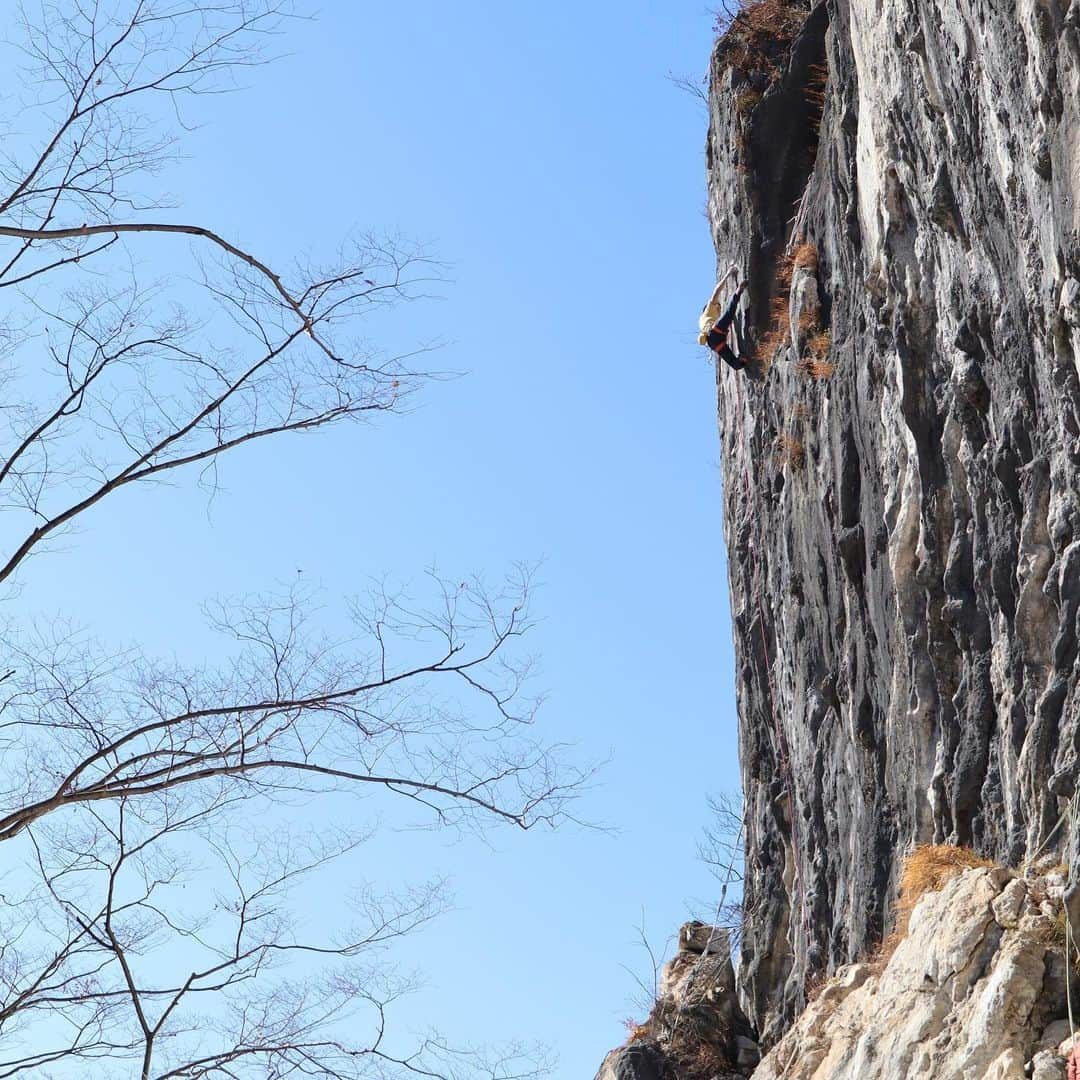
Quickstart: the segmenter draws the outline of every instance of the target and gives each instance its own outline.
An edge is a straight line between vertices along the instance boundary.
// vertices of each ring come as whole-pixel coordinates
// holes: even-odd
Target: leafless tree
[[[648,963],[644,976],[628,965],[621,965],[623,969],[634,981],[635,989],[631,1004],[636,1014],[641,1016],[648,1015],[660,995],[661,974],[668,950],[675,940],[673,936],[665,942],[663,948],[658,951],[648,937],[645,925],[646,921],[644,908],[640,920],[635,928],[636,938],[635,945],[644,953]],[[637,1020],[630,1018],[623,1022],[631,1031],[639,1025]]]
[[[710,868],[717,880],[739,882],[743,881],[744,845],[744,810],[740,793],[722,792],[709,796],[708,805],[712,820],[706,827],[698,847],[699,856]]]
[[[731,26],[740,15],[750,4],[741,0],[722,0],[717,6],[707,9],[709,14],[713,17],[713,31],[718,36],[722,36]]]
[[[746,913],[742,903],[742,882],[744,878],[745,836],[743,804],[740,793],[722,792],[709,797],[708,804],[712,819],[705,829],[698,847],[699,858],[709,867],[719,886],[719,896],[697,904],[698,917],[727,931],[733,950],[738,950]]]
[[[0,627],[0,837],[8,854],[0,874],[0,1076],[184,1078],[532,1075],[533,1063],[514,1054],[486,1063],[431,1036],[405,1048],[386,1031],[387,1010],[410,985],[379,960],[387,944],[433,917],[443,902],[438,881],[390,897],[366,887],[348,903],[355,925],[314,930],[296,914],[309,877],[356,852],[364,836],[303,822],[310,798],[368,791],[402,800],[430,825],[556,824],[583,778],[528,734],[536,703],[522,693],[530,662],[518,647],[529,628],[529,573],[519,568],[502,584],[430,576],[426,599],[380,587],[349,607],[354,633],[339,639],[318,630],[305,592],[217,602],[207,610],[225,657],[217,667],[187,666],[101,645],[83,631],[58,625]],[[432,374],[416,365],[426,348],[386,355],[359,334],[361,319],[381,309],[418,298],[439,271],[423,251],[397,238],[367,237],[341,245],[336,259],[277,269],[217,228],[179,221],[145,191],[145,180],[175,155],[191,97],[227,90],[241,71],[263,62],[291,12],[280,0],[38,0],[21,8],[21,105],[7,117],[0,154],[0,350],[5,358],[0,415],[0,582],[31,591],[34,560],[91,509],[123,489],[187,471],[213,488],[223,456],[257,439],[400,411]],[[177,274],[151,283],[141,279],[145,259],[166,250]]]
[[[679,90],[690,95],[707,114],[709,105],[708,92],[708,76],[697,77],[686,75],[677,75],[669,70],[666,78]]]

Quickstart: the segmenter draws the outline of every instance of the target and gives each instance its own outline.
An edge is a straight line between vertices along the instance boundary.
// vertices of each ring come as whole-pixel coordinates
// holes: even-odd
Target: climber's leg
[[[718,321],[717,326],[720,327],[725,334],[733,321],[740,301],[742,292],[745,286],[744,282],[737,287],[735,292],[731,299],[727,308]]]
[[[712,350],[732,368],[737,371],[744,369],[747,365],[746,361],[737,356],[728,343],[728,335],[734,320],[740,299],[745,286],[745,282],[739,284],[726,309],[708,332],[706,338],[707,345]]]
[[[747,366],[747,362],[741,358],[736,356],[734,352],[729,345],[725,342],[716,352],[727,364],[738,372]]]
[[[729,328],[723,325],[723,319],[720,319],[710,331],[708,337],[708,344],[711,350],[726,363],[736,371],[741,370],[747,366],[747,362],[737,356],[728,343],[727,338]]]
[[[718,352],[722,347],[726,347],[731,324],[731,320],[727,318],[727,313],[713,324],[707,335],[707,346],[714,351]]]

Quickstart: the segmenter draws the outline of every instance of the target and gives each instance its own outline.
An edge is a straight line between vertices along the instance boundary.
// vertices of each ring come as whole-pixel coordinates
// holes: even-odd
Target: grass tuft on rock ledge
[[[996,864],[970,849],[953,845],[943,844],[918,846],[904,861],[898,897],[893,909],[896,919],[894,930],[885,939],[873,960],[874,966],[883,967],[907,934],[911,914],[920,899],[928,893],[938,891],[965,870],[975,868],[993,868]]]
[[[809,13],[809,5],[801,0],[743,0],[734,3],[728,0],[718,14],[714,30],[719,33],[725,61],[745,76],[764,74],[772,81],[779,76],[780,68],[790,46]]]

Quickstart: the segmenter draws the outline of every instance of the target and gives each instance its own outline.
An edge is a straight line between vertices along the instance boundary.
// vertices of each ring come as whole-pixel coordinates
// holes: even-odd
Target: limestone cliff
[[[728,956],[675,957],[654,1015],[600,1070],[605,1080],[712,1080],[713,1076],[828,1080],[972,1077],[1062,1079],[1070,965],[1065,962],[1064,929],[1080,925],[1080,652],[1080,0],[744,0],[711,54],[707,171],[710,220],[720,275],[735,263],[750,283],[736,329],[740,352],[755,359],[744,373],[719,366],[717,384],[736,665],[746,856],[743,938],[732,991]],[[971,870],[917,906],[907,936],[895,933],[895,904],[904,857],[928,844],[973,849],[997,867]]]
[[[721,272],[735,261],[750,278],[738,343],[759,359],[747,373],[718,370],[718,397],[747,831],[746,928],[738,975],[744,1008],[768,1046],[804,1008],[810,981],[863,957],[887,930],[900,860],[916,843],[956,842],[1012,867],[1042,846],[1072,856],[1080,821],[1070,816],[1054,831],[1076,788],[1080,706],[1080,0],[827,0],[808,9],[769,0],[747,6],[713,52],[707,156],[710,219]]]

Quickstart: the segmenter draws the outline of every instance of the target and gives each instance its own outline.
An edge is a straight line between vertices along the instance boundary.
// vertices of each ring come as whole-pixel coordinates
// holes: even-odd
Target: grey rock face
[[[768,1043],[802,1008],[809,977],[861,958],[884,932],[900,860],[913,844],[952,841],[1011,865],[1040,849],[1076,848],[1077,820],[1051,833],[1076,789],[1080,716],[1080,0],[828,0],[815,6],[774,80],[730,66],[734,55],[722,40],[713,55],[707,162],[711,225],[720,268],[738,261],[751,285],[740,328],[744,349],[786,321],[787,337],[767,371],[739,375],[719,365],[718,402],[747,825],[746,932],[738,979],[751,1018]],[[807,322],[831,334],[826,366],[813,375],[798,363]],[[778,280],[784,253],[798,242],[814,246],[817,264]]]

